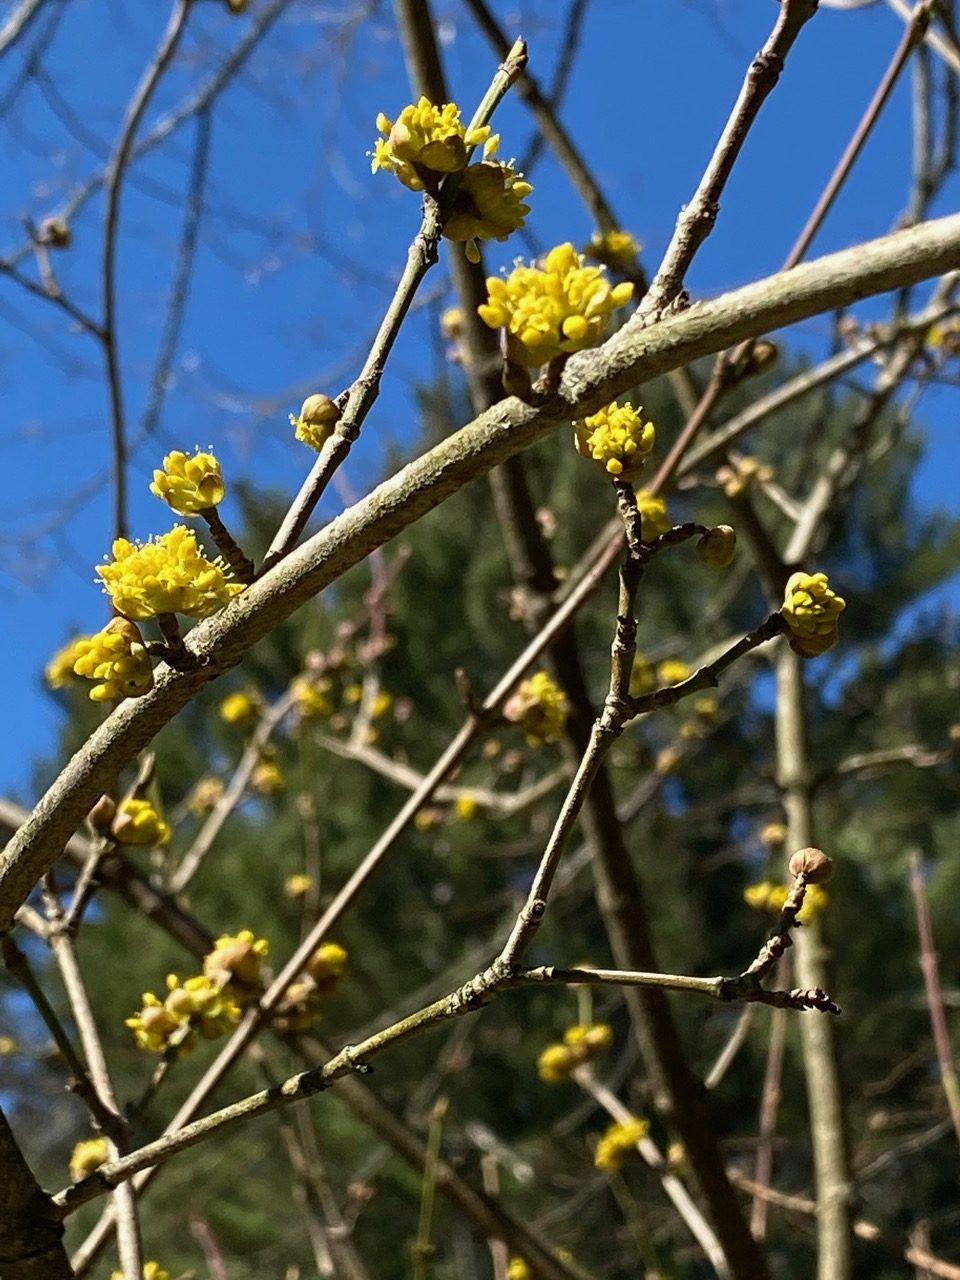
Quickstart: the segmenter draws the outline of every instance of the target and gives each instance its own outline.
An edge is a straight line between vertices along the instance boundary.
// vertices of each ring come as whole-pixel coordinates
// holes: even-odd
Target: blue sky
[[[384,175],[370,175],[368,157],[379,109],[394,115],[410,96],[389,4],[350,30],[344,16],[366,6],[294,0],[213,111],[203,222],[170,384],[157,430],[135,451],[131,466],[131,528],[142,538],[169,526],[165,509],[146,491],[150,472],[169,448],[213,444],[229,474],[292,491],[312,460],[291,438],[286,416],[309,390],[339,391],[354,376],[418,222],[418,199]],[[19,729],[0,743],[0,792],[29,800],[30,761],[55,743],[59,711],[41,684],[42,664],[70,633],[100,626],[105,610],[92,575],[111,538],[109,487],[98,481],[109,461],[107,406],[99,347],[54,309],[0,276],[0,455],[6,476],[17,478],[0,519],[0,628],[19,661],[4,668],[7,722]],[[643,241],[651,268],[668,240],[679,208],[694,189],[752,54],[764,41],[777,11],[770,0],[593,0],[561,113],[625,225]],[[823,8],[802,34],[731,178],[717,225],[687,280],[694,297],[712,294],[777,269],[853,129],[903,30],[884,2],[850,14]],[[8,101],[43,30],[40,20],[0,64],[0,255],[23,243],[23,215],[37,219],[59,208],[78,182],[99,172],[133,87],[166,20],[166,6],[125,0],[68,0],[45,11],[60,19],[39,62],[44,72]],[[164,320],[197,134],[192,119],[134,167],[121,207],[119,271],[122,364],[132,440],[138,436]],[[901,84],[813,249],[814,256],[890,230],[907,205],[910,173],[909,76]],[[416,425],[412,391],[443,359],[435,328],[445,279],[437,269],[393,356],[381,396],[344,473],[356,491],[378,473],[384,448],[409,441]],[[251,21],[199,3],[174,67],[147,113],[144,132],[185,98]],[[458,3],[436,3],[452,95],[469,111],[489,80],[495,62]],[[923,503],[956,506],[956,401],[942,388],[922,401],[931,446],[916,491]],[[535,170],[531,230],[541,244],[586,240],[592,224],[547,154]],[[102,201],[98,194],[76,216],[72,248],[54,262],[71,299],[97,315]],[[533,72],[549,82],[557,51],[559,5],[553,0],[492,5],[510,32],[528,37]],[[509,97],[495,119],[506,156],[525,153],[533,129],[520,101]],[[822,350],[828,324],[814,320],[790,333],[795,349]],[[497,270],[522,249],[516,242],[492,247],[487,266]],[[955,209],[958,183],[952,179],[932,214]]]

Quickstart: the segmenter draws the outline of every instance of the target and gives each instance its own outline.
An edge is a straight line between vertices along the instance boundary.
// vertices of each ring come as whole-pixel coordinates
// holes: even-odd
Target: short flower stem
[[[255,575],[254,563],[246,556],[221,519],[215,506],[200,510],[200,515],[207,524],[214,542],[224,559],[230,567],[236,580],[247,585],[253,582]]]
[[[163,644],[158,647],[158,656],[162,657],[174,670],[183,671],[191,669],[196,663],[195,657],[186,649],[175,613],[159,613],[155,617],[163,639]],[[148,653],[152,651],[148,644]]]

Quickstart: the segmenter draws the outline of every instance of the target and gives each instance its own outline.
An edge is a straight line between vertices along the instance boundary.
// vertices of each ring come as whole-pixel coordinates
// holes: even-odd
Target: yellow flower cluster
[[[503,709],[504,718],[520,727],[525,734],[529,745],[538,746],[557,740],[562,736],[566,723],[568,707],[565,693],[545,671],[540,671],[522,682],[516,692],[508,699]]]
[[[478,808],[478,802],[474,796],[466,792],[460,792],[457,796],[454,803],[454,807],[458,818],[463,821],[469,821],[475,816]]]
[[[786,584],[784,602],[780,609],[789,629],[790,646],[800,655],[806,657],[818,656],[834,645],[838,638],[838,618],[847,603],[831,589],[825,572],[810,574],[799,572],[793,574]]]
[[[299,415],[290,414],[289,419],[295,430],[295,438],[318,452],[333,434],[335,427],[341,416],[341,410],[331,398],[321,393],[309,395],[303,402]]]
[[[655,429],[652,423],[643,421],[639,411],[628,402],[622,405],[612,403],[573,425],[576,450],[583,456],[594,460],[604,472],[612,476],[630,479],[639,473],[655,442]]]
[[[283,888],[284,896],[291,898],[304,897],[313,886],[314,880],[308,873],[295,873],[286,877]]]
[[[596,230],[583,250],[584,256],[612,269],[628,270],[634,267],[642,246],[631,233],[621,229],[604,232]]]
[[[45,666],[44,674],[47,685],[52,689],[61,688],[68,684],[75,675],[74,666],[75,661],[82,651],[81,646],[86,644],[92,638],[87,635],[80,635],[69,641],[56,652]]]
[[[657,676],[655,666],[639,651],[635,653],[630,679],[629,691],[632,696],[637,697],[650,692],[657,687]]]
[[[311,679],[300,674],[291,683],[290,690],[294,706],[301,719],[319,718],[329,716],[333,710],[333,704],[328,694],[332,684],[328,678]]]
[[[443,227],[443,236],[454,241],[465,243],[467,260],[477,263],[481,260],[477,241],[493,239],[502,242],[523,225],[531,207],[523,201],[534,189],[514,168],[513,163],[488,159],[468,167],[454,197],[452,209]]]
[[[691,670],[688,664],[678,659],[666,659],[658,665],[657,674],[659,684],[665,686],[677,684],[687,679],[691,675]]]
[[[131,620],[144,620],[163,613],[181,613],[203,619],[227,604],[244,589],[242,584],[228,581],[222,559],[209,560],[202,554],[194,532],[181,525],[176,525],[167,533],[138,546],[124,538],[116,539],[112,547],[113,561],[97,566],[97,570],[117,611]]]
[[[559,1083],[569,1079],[575,1069],[603,1055],[613,1043],[612,1029],[606,1024],[577,1024],[565,1029],[562,1042],[548,1045],[538,1057],[537,1068],[540,1079],[547,1083]]]
[[[643,540],[648,542],[653,540],[669,530],[673,526],[667,511],[666,502],[662,497],[649,493],[646,489],[641,489],[636,492],[637,507],[641,516]]]
[[[488,277],[487,282],[488,299],[477,310],[488,327],[507,331],[507,356],[516,364],[532,367],[541,365],[561,355],[579,351],[596,344],[600,340],[609,316],[632,296],[633,286],[626,282],[611,287],[602,267],[588,266],[569,242],[550,249],[540,265],[526,266],[519,262],[506,278]]]
[[[219,504],[225,496],[225,486],[219,462],[213,453],[198,450],[192,458],[180,451],[173,451],[164,457],[162,469],[154,470],[150,491],[180,515],[192,516]]]
[[[210,775],[198,780],[188,796],[186,802],[187,807],[191,813],[198,817],[203,816],[211,811],[221,799],[225,790],[224,782],[216,776]]]
[[[148,1261],[143,1265],[142,1276],[143,1280],[170,1280],[170,1273],[161,1267],[157,1261]],[[122,1270],[116,1270],[111,1273],[111,1280],[124,1280],[124,1274]],[[234,0],[230,0],[230,9],[239,12],[243,6]]]
[[[154,685],[152,663],[136,623],[117,617],[112,619],[103,630],[88,638],[82,638],[76,642],[74,671],[77,675],[100,682],[90,690],[89,698],[97,702],[117,698],[140,696],[148,692]]]
[[[315,1024],[322,1017],[322,1004],[334,994],[346,972],[349,958],[346,949],[334,942],[324,942],[313,954],[306,964],[304,975],[289,987],[277,1012],[275,1024],[279,1030],[293,1031],[304,1030]]]
[[[146,799],[133,797],[123,801],[118,807],[111,826],[111,832],[115,840],[121,844],[153,847],[166,844],[170,839],[172,832],[170,825],[160,815],[152,803]]]
[[[69,1168],[71,1179],[77,1182],[92,1173],[109,1159],[109,1146],[106,1137],[99,1137],[78,1142],[74,1147],[69,1162]]]
[[[283,789],[285,785],[285,781],[281,768],[274,759],[263,759],[256,765],[251,775],[251,786],[258,794],[265,795],[275,794]]]
[[[747,886],[743,892],[744,901],[753,909],[776,913],[781,911],[791,890],[785,885],[764,881]],[[797,916],[798,921],[803,924],[809,924],[814,917],[827,906],[829,899],[827,892],[818,885],[811,884],[806,887],[804,903]]]
[[[739,456],[729,464],[726,464],[717,471],[717,480],[728,498],[734,499],[743,495],[751,486],[769,483],[773,478],[773,468],[752,456]]]
[[[594,1155],[594,1163],[597,1168],[609,1172],[615,1172],[619,1170],[626,1154],[635,1149],[637,1145],[649,1132],[649,1122],[642,1118],[634,1118],[626,1122],[613,1122],[606,1130],[598,1142]]]
[[[490,139],[489,125],[467,131],[460,118],[460,109],[453,102],[437,106],[422,95],[417,103],[404,107],[395,122],[381,112],[377,117],[377,128],[383,136],[375,141],[370,171],[382,170],[392,173],[411,190],[420,191],[427,187],[434,189],[443,175],[465,169],[469,149]]]
[[[132,1029],[138,1047],[153,1053],[163,1053],[174,1040],[185,1052],[191,1047],[197,1032],[205,1039],[216,1039],[238,1024],[244,1011],[258,994],[262,961],[268,950],[268,943],[247,929],[235,935],[224,935],[217,939],[213,950],[203,960],[203,972],[181,983],[177,975],[171,974],[166,978],[167,994],[162,1001],[152,992],[143,993],[141,1010],[124,1023]]]
[[[255,690],[237,691],[226,696],[221,702],[219,708],[219,716],[226,724],[234,726],[245,724],[254,718],[261,706],[261,698]]]

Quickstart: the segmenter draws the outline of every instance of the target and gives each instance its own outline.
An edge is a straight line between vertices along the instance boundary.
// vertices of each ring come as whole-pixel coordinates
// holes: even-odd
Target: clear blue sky
[[[410,98],[389,4],[351,31],[342,16],[366,6],[292,2],[214,109],[204,219],[170,387],[158,430],[136,450],[131,467],[131,531],[143,537],[169,526],[165,510],[145,490],[151,469],[169,448],[213,444],[229,473],[292,490],[312,460],[291,438],[286,416],[307,390],[339,391],[354,375],[418,221],[418,199],[368,167],[377,111],[393,114]],[[30,761],[55,743],[59,711],[41,683],[42,664],[70,633],[100,626],[105,609],[92,575],[112,536],[108,486],[97,482],[108,462],[108,420],[100,350],[59,312],[0,276],[0,457],[11,483],[0,521],[0,626],[9,655],[4,670],[7,733],[0,744],[0,792],[29,799]],[[777,11],[771,0],[592,0],[562,114],[625,225],[645,243],[647,266],[655,265],[714,145],[750,57],[765,39]],[[726,194],[717,227],[697,259],[687,284],[694,296],[712,294],[778,268],[901,37],[902,25],[883,2],[852,14],[823,9],[804,31],[753,132]],[[78,182],[100,171],[124,107],[166,19],[166,5],[125,0],[68,0],[38,64],[44,71],[17,92],[27,56],[46,35],[41,18],[0,64],[0,254],[23,243],[22,216],[40,217],[59,208]],[[137,437],[163,324],[197,130],[192,120],[135,166],[122,205],[119,268],[122,359],[131,439]],[[901,85],[812,252],[816,255],[890,230],[908,202],[910,141],[909,78]],[[391,361],[383,392],[345,471],[358,490],[378,471],[384,446],[408,442],[416,425],[411,391],[441,359],[434,328],[443,276],[438,270],[425,288],[433,303],[414,316]],[[182,100],[250,23],[213,3],[197,4],[177,62],[146,115],[145,130]],[[437,3],[452,96],[469,109],[489,80],[494,61],[458,3]],[[956,506],[956,400],[941,390],[922,403],[932,445],[917,488],[923,503]],[[591,222],[547,154],[534,173],[532,230],[541,244],[587,239]],[[63,287],[76,302],[97,315],[102,200],[97,195],[74,221],[74,246],[55,260]],[[558,0],[493,4],[510,32],[528,37],[533,72],[549,82],[558,44]],[[520,102],[509,98],[495,119],[505,156],[525,153],[532,128]],[[827,323],[813,321],[790,334],[796,349],[822,350]],[[514,243],[494,247],[487,264],[495,270],[522,250]],[[957,207],[955,179],[933,213]]]

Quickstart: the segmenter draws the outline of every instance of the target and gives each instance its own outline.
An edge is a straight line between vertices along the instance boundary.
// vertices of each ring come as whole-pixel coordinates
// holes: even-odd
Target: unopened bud
[[[732,562],[736,551],[736,534],[734,529],[727,525],[721,525],[707,530],[699,539],[696,545],[697,555],[704,564],[716,568],[725,568]]]
[[[796,851],[789,860],[788,867],[790,874],[797,879],[802,875],[808,884],[824,884],[832,878],[834,871],[833,862],[821,849],[809,847]]]
[[[42,220],[37,231],[37,239],[39,243],[51,248],[62,249],[69,247],[72,238],[72,234],[67,220],[61,216],[50,216]]]
[[[307,397],[302,404],[299,416],[290,415],[291,424],[295,427],[295,437],[318,451],[332,434],[335,426],[341,416],[341,410],[334,400],[322,393],[316,393]]]

